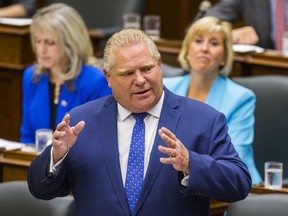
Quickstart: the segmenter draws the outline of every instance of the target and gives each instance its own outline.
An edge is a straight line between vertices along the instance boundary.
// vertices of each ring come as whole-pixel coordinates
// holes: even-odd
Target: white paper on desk
[[[21,149],[23,146],[23,144],[18,142],[11,141],[3,139],[0,138],[0,149],[7,150],[12,150]]]
[[[261,53],[265,51],[265,49],[258,46],[253,45],[239,44],[233,44],[233,51],[236,52],[241,53],[245,53],[252,52]]]
[[[0,18],[0,23],[3,24],[17,26],[23,26],[30,25],[32,21],[32,19],[28,18]]]

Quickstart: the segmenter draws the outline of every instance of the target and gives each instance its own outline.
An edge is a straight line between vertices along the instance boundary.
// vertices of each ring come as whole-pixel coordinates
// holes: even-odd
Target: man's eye
[[[144,72],[149,72],[155,67],[153,66],[148,66],[144,68],[141,70]]]
[[[127,73],[122,73],[121,76],[125,77],[130,76],[134,73],[132,72],[125,72]]]

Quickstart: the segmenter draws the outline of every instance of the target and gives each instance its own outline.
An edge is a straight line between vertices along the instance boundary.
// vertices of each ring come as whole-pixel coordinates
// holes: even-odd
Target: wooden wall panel
[[[183,39],[185,34],[185,30],[189,25],[198,12],[199,6],[202,0],[148,0],[145,14],[159,14],[162,18],[161,37],[167,39]],[[213,5],[218,0],[210,0]]]

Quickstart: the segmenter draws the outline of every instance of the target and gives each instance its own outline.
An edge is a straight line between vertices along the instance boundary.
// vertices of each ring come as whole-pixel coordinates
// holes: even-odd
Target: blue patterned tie
[[[136,120],[133,130],[129,154],[127,170],[125,187],[126,195],[130,209],[131,213],[133,213],[135,207],[139,197],[142,187],[144,172],[144,163],[145,141],[145,126],[144,119],[148,113],[133,113],[132,115]]]

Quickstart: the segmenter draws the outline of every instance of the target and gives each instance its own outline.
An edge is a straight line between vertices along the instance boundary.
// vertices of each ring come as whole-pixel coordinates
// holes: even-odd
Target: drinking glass
[[[123,15],[123,28],[134,28],[141,29],[141,18],[140,14],[134,13],[127,13]]]
[[[283,165],[281,162],[273,161],[267,161],[269,162],[265,162],[265,188],[278,190],[282,188],[282,181],[283,169]]]
[[[41,153],[46,147],[52,143],[52,139],[53,131],[50,129],[38,129],[36,130],[35,139],[35,145],[36,151],[37,153]]]
[[[144,16],[143,25],[143,29],[153,40],[157,40],[160,39],[161,27],[161,17],[158,15],[146,15]]]

